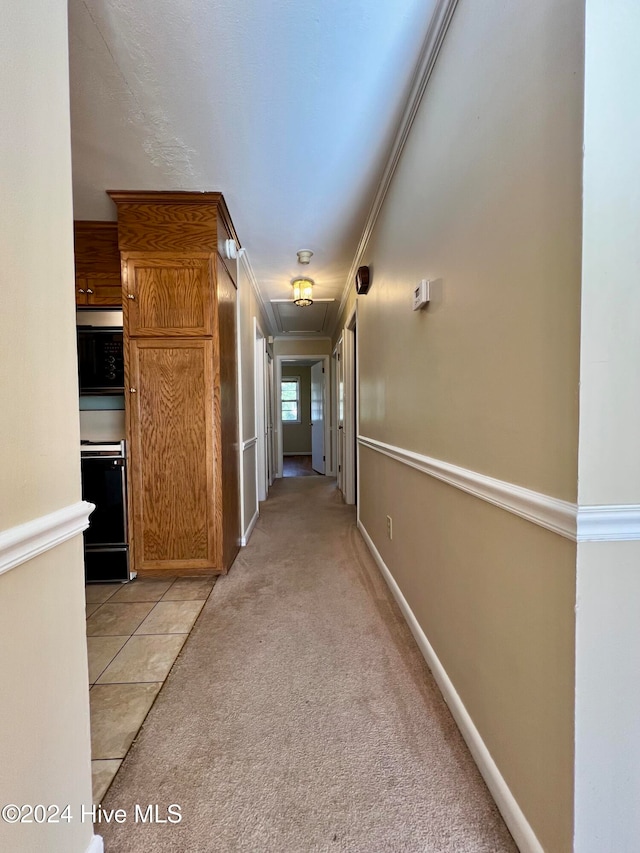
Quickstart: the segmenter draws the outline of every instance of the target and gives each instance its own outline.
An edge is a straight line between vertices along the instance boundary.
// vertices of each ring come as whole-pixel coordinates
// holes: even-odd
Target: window
[[[300,381],[298,377],[292,378],[288,378],[281,380],[281,399],[282,421],[285,423],[300,423]]]

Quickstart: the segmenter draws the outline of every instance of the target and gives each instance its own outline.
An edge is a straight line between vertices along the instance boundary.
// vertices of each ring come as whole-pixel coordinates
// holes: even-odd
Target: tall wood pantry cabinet
[[[225,240],[238,240],[221,193],[109,192],[118,209],[118,238],[121,260],[124,323],[126,416],[129,453],[129,508],[132,567],[142,575],[169,575],[227,571],[239,550],[239,461],[236,356],[236,266],[224,257]]]

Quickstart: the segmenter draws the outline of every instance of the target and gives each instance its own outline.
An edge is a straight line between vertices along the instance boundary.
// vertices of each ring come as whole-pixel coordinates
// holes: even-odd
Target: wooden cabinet
[[[239,463],[236,346],[236,286],[218,252],[218,233],[223,229],[237,239],[223,197],[218,193],[155,193],[119,192],[110,194],[118,206],[118,231],[121,257],[127,400],[126,407],[130,481],[130,544],[134,570],[149,575],[227,571],[239,549]]]
[[[134,560],[137,571],[154,570],[210,569],[222,565],[221,537],[216,536],[216,515],[221,511],[215,461],[221,450],[215,444],[217,432],[214,423],[216,390],[214,384],[214,346],[212,340],[147,340],[131,339],[129,343],[129,375],[131,384],[129,465],[131,483],[134,539]]]
[[[76,302],[78,307],[92,306],[111,307],[120,307],[122,300],[120,257],[116,222],[86,221],[75,221],[74,227],[75,274]]]
[[[211,273],[211,255],[181,257],[177,255],[160,259],[146,257],[140,253],[127,253],[123,266],[123,287],[128,309],[129,336],[177,336],[200,337],[213,335],[213,289],[214,277]]]

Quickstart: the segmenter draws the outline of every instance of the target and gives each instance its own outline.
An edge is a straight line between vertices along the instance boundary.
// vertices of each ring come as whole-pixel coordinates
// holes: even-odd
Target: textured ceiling
[[[330,333],[359,237],[402,110],[436,0],[222,0],[69,0],[74,216],[79,219],[114,219],[115,211],[105,189],[218,190],[224,194],[242,244],[247,249],[264,301],[290,298],[290,279],[302,271],[316,280],[315,297],[338,300],[326,310],[322,329],[305,332],[312,335]],[[310,266],[297,265],[296,250],[311,249],[314,253]],[[275,303],[271,316],[276,335],[283,312]]]

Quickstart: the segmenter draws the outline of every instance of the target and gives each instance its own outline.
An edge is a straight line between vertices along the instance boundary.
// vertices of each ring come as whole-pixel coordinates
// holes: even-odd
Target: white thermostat
[[[418,310],[427,305],[430,299],[430,284],[429,280],[423,279],[419,283],[413,290],[413,311]]]

